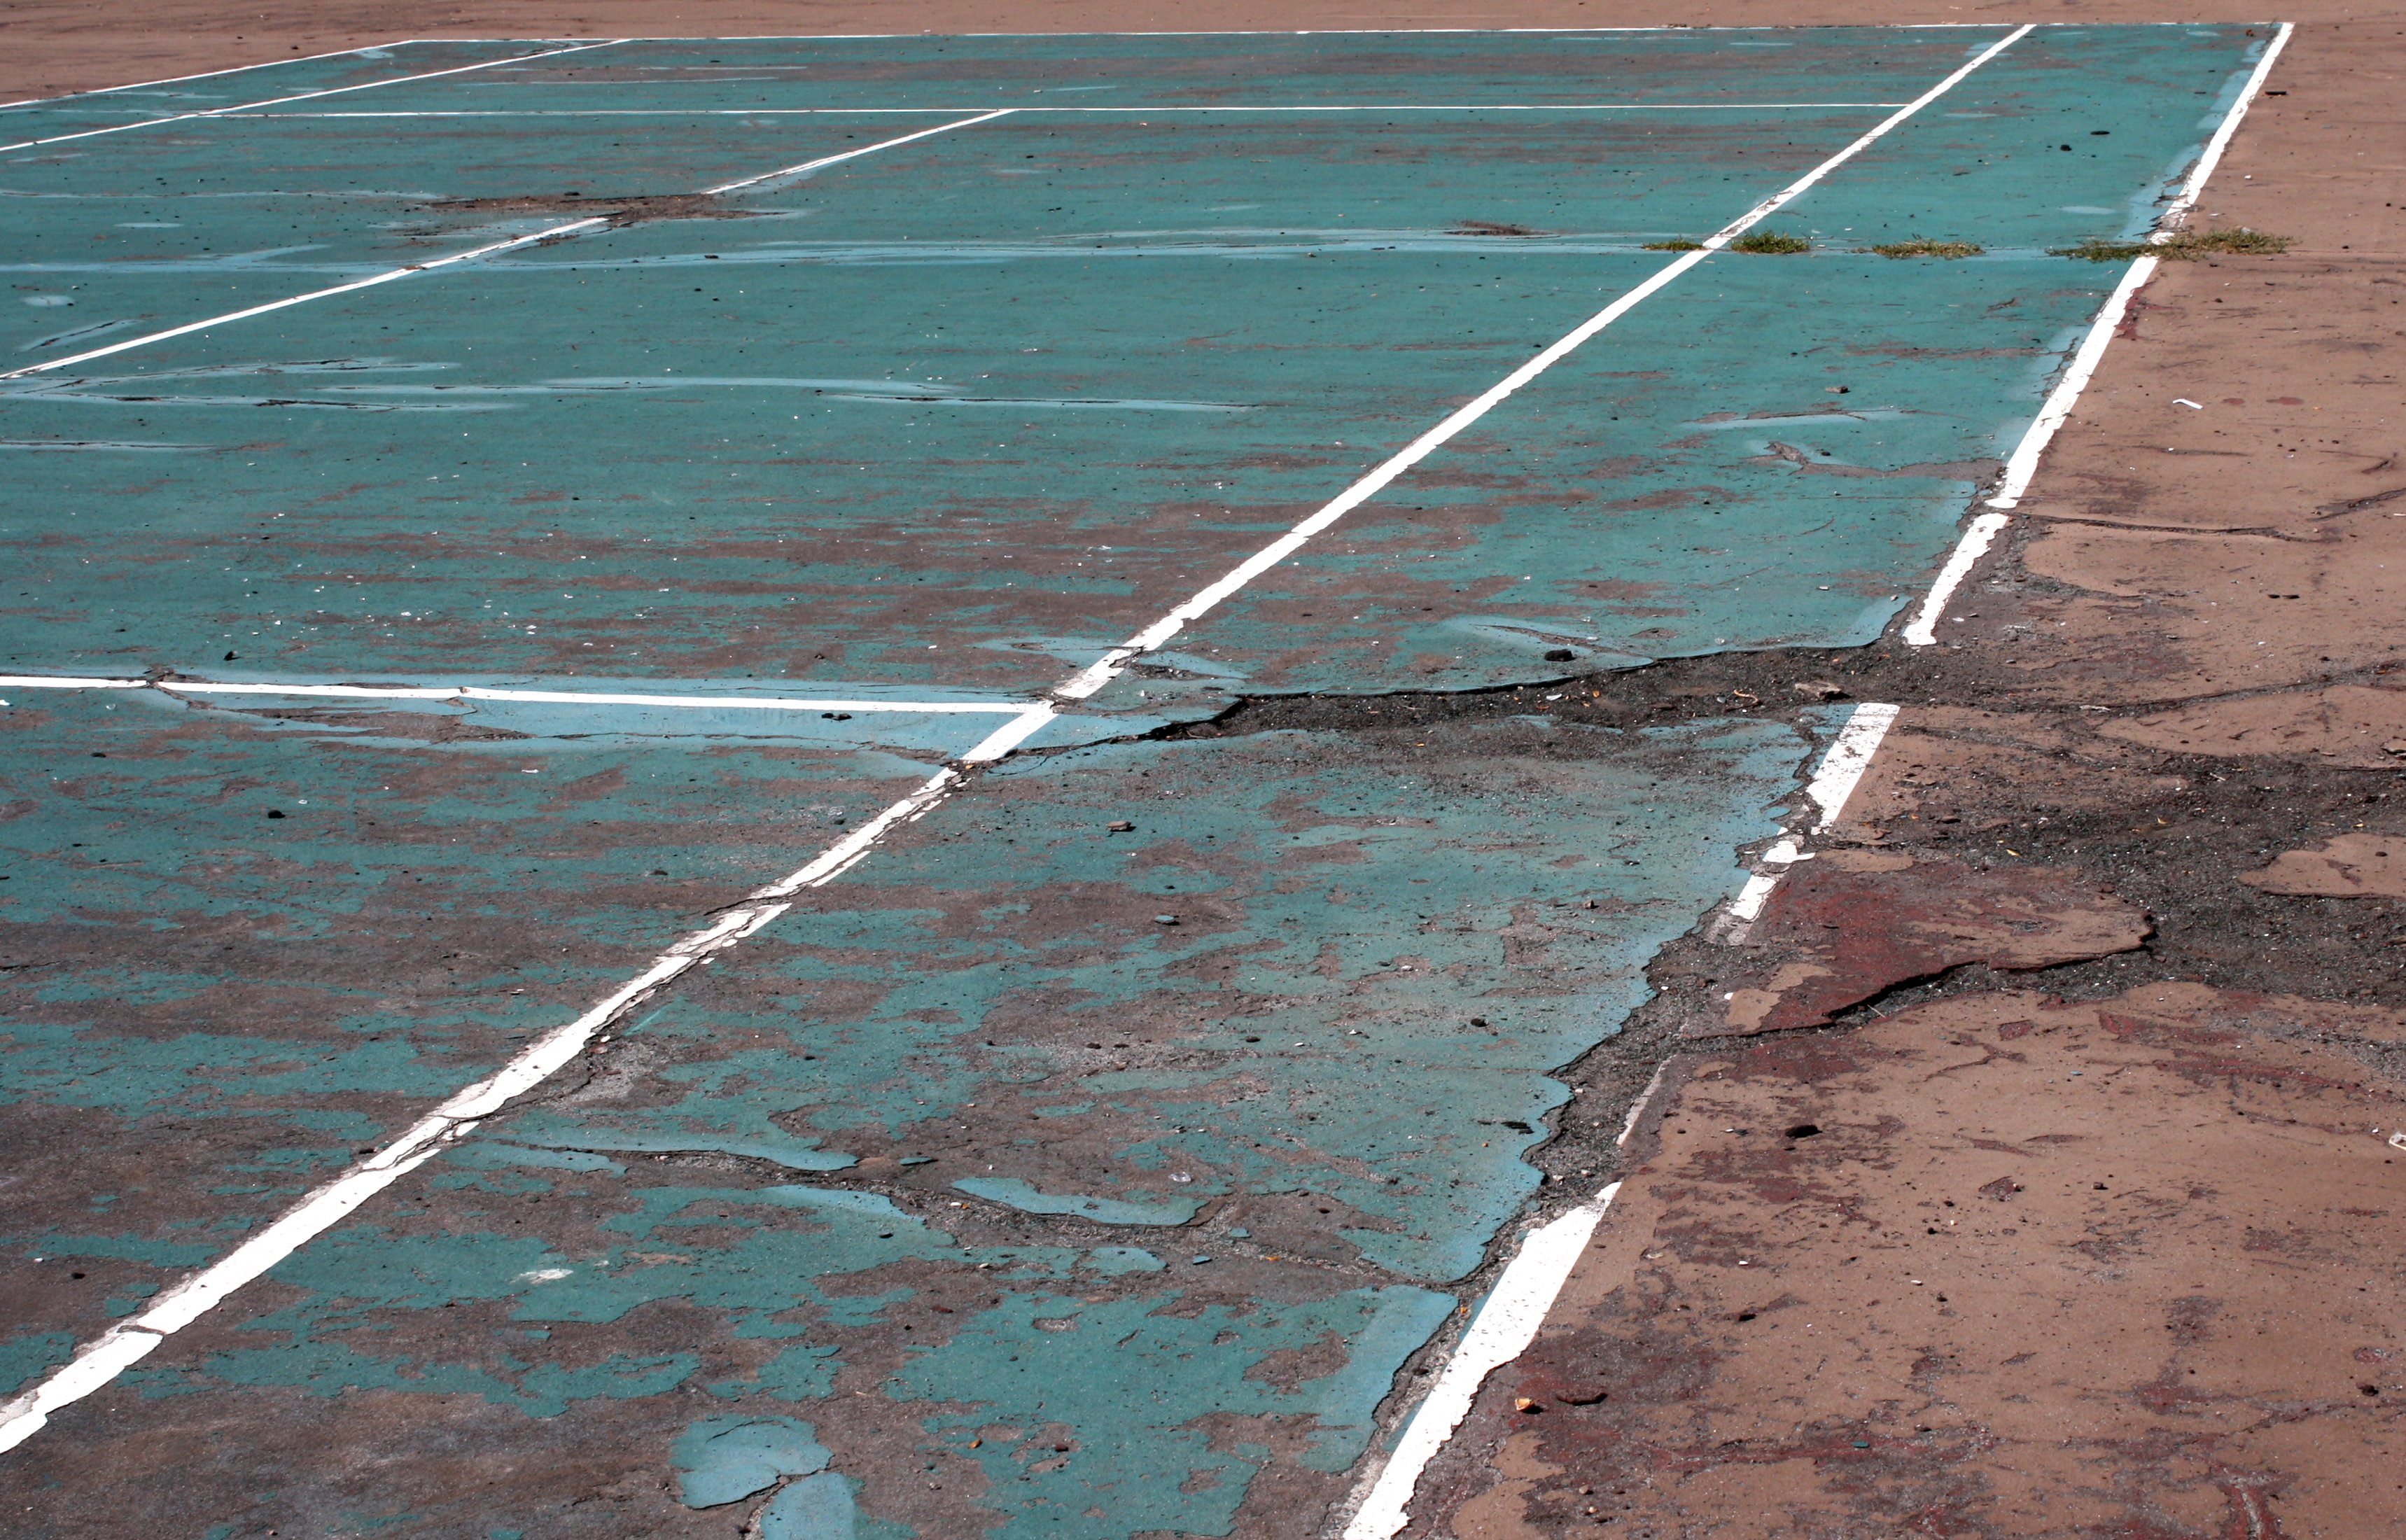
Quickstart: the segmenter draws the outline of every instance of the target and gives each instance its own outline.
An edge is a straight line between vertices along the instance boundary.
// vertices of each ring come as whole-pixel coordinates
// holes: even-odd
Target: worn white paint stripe
[[[1901,711],[1896,705],[1866,702],[1853,710],[1805,788],[1805,799],[1816,812],[1799,835],[1780,838],[1758,858],[1757,868],[1725,909],[1714,930],[1715,939],[1728,944],[1741,943],[1790,866],[1814,857],[1801,848],[1800,839],[1827,829],[1850,798]]]
[[[130,1321],[114,1327],[31,1390],[0,1406],[0,1453],[37,1433],[53,1411],[99,1390],[168,1335],[185,1327],[473,1127],[576,1059],[623,1012],[714,954],[740,942],[789,910],[791,897],[832,880],[853,866],[892,830],[926,815],[965,784],[959,770],[949,766],[791,875],[755,892],[707,926],[676,941],[642,970],[574,1020],[543,1037],[493,1075],[455,1094],[388,1145],[318,1189],[216,1264],[179,1283]],[[998,758],[1054,717],[1051,706],[1029,706],[962,757],[969,764]]]
[[[1409,1504],[1422,1473],[1465,1419],[1488,1376],[1527,1349],[1621,1184],[1615,1181],[1592,1201],[1529,1233],[1384,1463],[1370,1480],[1341,1540],[1391,1540],[1409,1520]],[[1805,793],[1819,812],[1813,827],[1823,828],[1843,811],[1900,710],[1894,705],[1867,703],[1857,708],[1828,751]],[[1616,1144],[1625,1146],[1667,1076],[1666,1059],[1633,1104]],[[1790,863],[1800,857],[1792,841],[1781,841]]]
[[[1668,1057],[1658,1064],[1647,1085],[1631,1106],[1624,1121],[1624,1126],[1616,1139],[1616,1148],[1625,1147],[1635,1133],[1644,1114],[1665,1081],[1671,1063]]]
[[[2012,454],[1995,493],[1985,501],[1991,510],[2014,509],[2033,478],[2042,456],[2074,408],[2128,310],[2130,298],[2157,271],[2160,260],[2151,255],[2137,257],[2111,293],[2066,370]],[[2163,244],[2178,233],[2294,32],[2294,24],[2283,22],[2187,177],[2181,191],[2168,206],[2149,237],[2150,244]],[[1901,636],[1909,646],[1930,646],[1936,643],[1935,627],[1956,591],[2009,521],[2004,512],[1977,515],[1969,524]]]
[[[59,96],[30,98],[0,104],[0,110],[47,105],[53,106],[91,97],[157,87],[353,55],[365,55],[375,50],[398,49],[417,40],[406,40],[348,48],[318,54],[270,60],[244,65],[66,93]],[[469,41],[503,41],[521,45],[541,42],[588,41],[584,39],[488,39]]]
[[[946,38],[1033,38],[1051,42],[1078,37],[1117,37],[1520,35],[1560,35],[1636,34],[1676,31],[1705,35],[1745,32],[1793,32],[1790,24],[1644,24],[1572,27],[1487,27],[1483,26],[1282,29],[1092,30],[1071,33],[969,32],[944,34]],[[703,42],[715,43],[800,41],[856,42],[881,40],[926,41],[928,33],[874,34],[846,33],[805,35],[660,35],[630,38],[636,42]],[[1995,22],[1867,23],[1858,30],[1900,34],[1918,31],[1986,30]],[[412,42],[509,42],[515,38],[408,39]],[[2134,25],[2187,26],[2187,22],[2134,23]],[[2048,23],[2052,26],[2071,26],[2078,23]]]
[[[0,677],[0,687],[35,688],[51,688],[68,690],[120,689],[142,689],[149,686],[150,681],[144,679],[126,679],[93,677],[7,675]]]
[[[1384,461],[1286,533],[1143,631],[1111,651],[1054,693],[1067,699],[1086,699],[1119,675],[1132,659],[1163,645],[1185,627],[1301,548],[1314,535],[1329,528],[1573,351],[1756,224],[1784,207],[2034,29],[2024,24],[1989,46],[1963,65],[1801,177],[1760,203],[1564,335],[1542,350]]]
[[[1010,110],[1023,115],[1315,114],[1381,112],[1439,113],[1614,112],[1692,112],[1732,110],[1881,109],[1905,105],[1888,101],[1778,101],[1775,102],[1658,103],[1264,105],[1226,103],[1205,106],[1021,106]],[[941,115],[979,110],[973,106],[894,106],[890,107],[484,109],[300,112],[255,114],[262,119],[312,120],[381,119],[587,118],[658,118]]]
[[[1422,1474],[1468,1414],[1488,1375],[1521,1355],[1533,1338],[1621,1184],[1605,1187],[1594,1199],[1528,1233],[1374,1480],[1342,1533],[1343,1540],[1390,1540],[1409,1519],[1408,1505]]]
[[[2282,22],[2242,91],[2193,167],[2181,194],[2169,206],[2153,239],[2158,243],[2170,237],[2194,207],[2207,180],[2217,166],[2294,31],[2294,23]]]
[[[1901,637],[1910,646],[1929,646],[1936,641],[1934,628],[1956,591],[2009,521],[2007,514],[1989,510],[1974,516],[1965,529]]]
[[[97,348],[0,374],[0,382],[52,371],[345,293],[355,292],[438,269],[600,227],[607,223],[606,219],[597,218],[580,220],[417,264],[412,264],[346,283],[306,292],[149,333]]]
[[[1817,834],[1829,827],[1842,812],[1872,763],[1884,736],[1899,717],[1900,706],[1868,701],[1856,708],[1824,756],[1820,766],[1805,791],[1819,812],[1809,831]]]
[[[360,290],[515,249],[591,232],[608,226],[607,216],[581,219],[423,262],[409,264],[361,279],[299,294],[0,374],[0,382],[58,370],[86,361],[337,295]],[[774,179],[797,177],[827,166],[1005,115],[1013,109],[1002,109],[784,168],[757,177],[702,190],[702,195],[715,195]]]
[[[79,678],[38,675],[0,675],[0,688],[81,690],[151,688],[170,695],[287,697],[318,699],[411,699],[443,701],[479,700],[581,705],[632,705],[683,709],[869,713],[924,714],[1023,714],[1037,705],[1027,701],[936,701],[559,691],[479,686],[391,686],[136,679]]]
[[[623,38],[553,49],[540,52],[261,100],[256,102],[175,114],[0,145],[0,153],[182,122],[219,118],[260,108],[469,73],[614,46]]]
[[[960,770],[949,766],[789,877],[756,891],[712,925],[675,943],[633,979],[574,1021],[545,1037],[491,1078],[459,1093],[381,1152],[314,1193],[276,1222],[288,1254],[346,1213],[385,1184],[468,1123],[489,1115],[573,1060],[619,1014],[717,951],[733,945],[786,911],[792,896],[832,880],[860,861],[891,831],[928,814],[966,784]],[[1360,502],[1546,367],[1744,230],[1788,203],[2030,31],[2027,25],[2017,29],[1829,161],[1709,238],[1705,250],[1676,261],[1486,393],[1422,439],[1219,583],[1052,692],[1057,699],[1083,699],[1120,671],[1128,658],[1159,643]],[[1531,1235],[1465,1343],[1477,1339],[1481,1354],[1509,1340],[1501,1363],[1523,1348],[1618,1184],[1591,1203]],[[106,1385],[115,1375],[78,1367],[127,1329],[120,1327],[102,1338],[82,1357],[0,1407],[0,1453],[15,1447],[42,1427],[52,1410]],[[960,757],[964,766],[997,760],[1043,728],[1055,713],[1049,702],[1025,710]],[[207,1293],[205,1282],[233,1262],[231,1255],[167,1297],[217,1299],[258,1272],[246,1272],[224,1290]],[[1459,1411],[1437,1430],[1419,1464],[1439,1447],[1461,1419]],[[1468,1362],[1458,1349],[1439,1386],[1455,1383]],[[1510,1285],[1512,1300],[1525,1293],[1536,1305],[1493,1310]],[[1420,1466],[1414,1465],[1393,1502],[1399,1517]],[[1507,1322],[1528,1316],[1526,1332],[1510,1340]],[[194,1316],[158,1316],[184,1324]]]

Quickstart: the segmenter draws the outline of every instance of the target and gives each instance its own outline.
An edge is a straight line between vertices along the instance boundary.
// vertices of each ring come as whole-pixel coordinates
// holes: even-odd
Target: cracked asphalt
[[[1606,1341],[1636,1295],[1686,1311],[1763,1240],[1799,1152],[1851,1151],[1858,1214],[1928,1119],[1885,1075],[1987,1032],[2022,1078],[1980,1107],[2051,1106],[2038,1047],[2176,1043],[2114,1165],[2163,1158],[2177,1101],[2243,1058],[2337,1128],[2395,1067],[2381,860],[2386,643],[2285,629],[2291,700],[2237,713],[2206,615],[2180,646],[2097,530],[2247,536],[2266,516],[2179,524],[2146,506],[2152,475],[2086,492],[2056,468],[1934,652],[1887,642],[2117,275],[2047,249],[2142,230],[2264,43],[2237,24],[2038,32],[1775,219],[1809,254],[1715,257],[1538,381],[767,927],[612,1021],[572,1063],[35,1434],[0,1476],[22,1533],[623,1534],[1296,1534],[1335,1524],[1529,1222],[1631,1181],[1529,1359],[1502,1372],[1427,1478],[1415,1533],[1817,1533],[1926,1511],[1970,1533],[2022,1499],[1965,1474],[2030,1428],[1810,1416],[1738,1460],[1666,1429],[1777,1358],[1676,1333]],[[510,65],[522,45],[446,42],[280,67],[277,91],[463,74],[9,155],[7,185],[42,212],[10,241],[12,358],[41,359],[594,213],[594,232],[7,383],[6,669],[159,682],[149,690],[0,689],[7,1374],[21,1389],[756,888],[862,827],[1002,719],[919,707],[1015,709],[1223,572],[1666,258],[1825,159],[2006,29],[1731,34],[654,42]],[[1908,708],[1855,801],[1742,948],[1702,938],[1857,700]],[[2115,1433],[2082,1460],[2201,1462],[2120,1510],[2158,1524],[2276,1521],[2289,1455]],[[29,138],[235,99],[239,78],[0,114]],[[1014,113],[707,205],[698,189],[907,133],[866,111]],[[2195,1343],[2274,1297],[2258,1284],[2205,1305],[2150,1272],[2204,1264],[2128,1230],[2115,1242]],[[2198,1235],[2329,1185],[2243,1141],[2229,1157],[2263,1174]],[[2384,493],[2348,488],[2312,518],[2377,542]],[[1979,243],[1977,260],[1893,261],[1863,248],[1905,234]],[[1781,1239],[1800,1300],[1852,1263]],[[1700,1141],[1729,1129],[1815,1127],[1762,1155]],[[2217,268],[2159,278],[2138,334]],[[1622,1123],[1666,1053],[1676,1067],[1626,1150]],[[1946,1347],[1864,1368],[1932,1386]],[[2266,606],[2329,586],[2263,568]],[[420,690],[327,703],[329,682]],[[614,689],[718,705],[577,701]],[[1352,112],[1249,116],[1271,97]]]

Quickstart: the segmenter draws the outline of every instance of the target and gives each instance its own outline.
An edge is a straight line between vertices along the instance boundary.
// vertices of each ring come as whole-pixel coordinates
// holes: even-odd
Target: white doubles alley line
[[[932,812],[963,786],[969,769],[1005,756],[1054,717],[1051,701],[1031,706],[836,845],[788,877],[757,890],[702,929],[688,935],[580,1017],[543,1037],[492,1077],[457,1093],[392,1142],[308,1196],[216,1264],[162,1293],[142,1312],[108,1329],[47,1378],[0,1406],[0,1452],[14,1448],[41,1429],[52,1412],[102,1388],[164,1340],[416,1166],[576,1058],[611,1022],[705,959],[738,943],[786,911],[794,896],[842,875],[893,832]],[[1635,288],[1437,424],[1253,557],[1055,689],[1056,700],[1083,699],[1309,541],[1630,310],[1815,185],[2033,30],[2028,24],[2012,30],[1908,105]]]
[[[91,360],[323,299],[365,290],[517,248],[600,230],[611,223],[607,216],[579,219],[423,262],[408,264],[362,278],[198,320],[58,359],[0,374],[0,382],[51,372]],[[1013,110],[1006,107],[701,191],[701,195],[712,196],[808,175],[825,167],[1008,115]]]
[[[1643,103],[1299,105],[1218,103],[1207,106],[1019,106],[1012,110],[1024,115],[1097,115],[1147,116],[1181,114],[1521,113],[1658,112],[1895,108],[1906,104],[1884,101],[1778,101],[1710,103]],[[978,111],[970,106],[891,107],[842,107],[469,109],[262,113],[263,119],[318,120],[362,119],[630,118],[937,116]]]
[[[472,64],[265,99],[255,102],[170,115],[0,145],[0,153],[182,122],[223,117],[266,107],[480,71],[618,45],[624,38],[579,44]]]
[[[1498,1279],[1342,1533],[1343,1540],[1390,1540],[1408,1520],[1408,1505],[1421,1475],[1468,1414],[1488,1374],[1517,1358],[1528,1347],[1619,1189],[1619,1181],[1603,1189],[1594,1199],[1526,1234],[1521,1248]]]
[[[2064,373],[2010,457],[1997,491],[1986,501],[1989,509],[1972,519],[1902,636],[1910,646],[1929,646],[1936,643],[1935,627],[1955,592],[2009,521],[2006,511],[2015,507],[2034,475],[2042,455],[2067,419],[2102,359],[2134,293],[2156,273],[2160,259],[2142,254],[2116,286]],[[2148,244],[2161,245],[2177,235],[2294,30],[2293,23],[2282,23],[2184,184],[2182,191],[2158,219]]]

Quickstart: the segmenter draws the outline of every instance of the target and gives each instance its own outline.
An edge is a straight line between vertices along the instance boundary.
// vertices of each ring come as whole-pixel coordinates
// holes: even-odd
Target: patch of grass
[[[1799,254],[1812,249],[1810,241],[1796,236],[1759,230],[1730,243],[1728,249],[1748,254]]]
[[[1930,257],[1950,260],[1958,260],[1982,254],[1985,248],[1974,243],[1940,241],[1917,238],[1903,242],[1874,246],[1868,249],[1876,254],[1892,259]]]
[[[1703,242],[1686,238],[1674,238],[1666,240],[1646,244],[1643,248],[1649,250],[1674,251],[1686,251],[1703,249]]]
[[[2091,240],[2072,247],[2051,248],[2049,254],[2096,261],[2128,261],[2148,253],[2172,261],[2195,260],[2224,255],[2277,255],[2286,252],[2293,242],[2290,237],[2270,234],[2241,226],[2206,232],[2182,233],[2162,243],[2118,243]]]

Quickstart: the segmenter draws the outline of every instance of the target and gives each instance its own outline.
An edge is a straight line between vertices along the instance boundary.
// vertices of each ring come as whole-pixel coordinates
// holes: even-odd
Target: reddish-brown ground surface
[[[2406,751],[2397,590],[2406,564],[2406,11],[2317,1],[2284,12],[2301,27],[2201,205],[2207,220],[2293,236],[2286,255],[2169,264],[2147,289],[1996,554],[1964,588],[1934,654],[1715,663],[1646,685],[1705,699],[1747,670],[1815,669],[1909,708],[1842,823],[1741,948],[1683,942],[1659,964],[1650,1020],[1676,1066],[1626,1158],[1626,1186],[1536,1346],[1501,1373],[1420,1492],[1416,1534],[1877,1535],[2377,1536],[2406,1533],[2406,1344],[2399,1329],[2406,1188],[2399,1055],[2406,1036],[2406,815],[2394,788]],[[2231,18],[2232,6],[1746,3],[1647,7],[1571,1],[1438,7],[996,1],[821,5],[62,4],[0,3],[0,101],[409,36]],[[1603,1172],[1624,1100],[1599,1084],[1556,1164]]]

